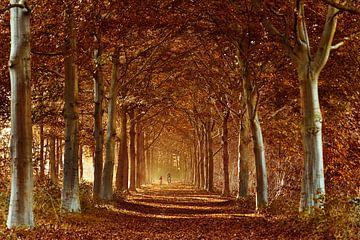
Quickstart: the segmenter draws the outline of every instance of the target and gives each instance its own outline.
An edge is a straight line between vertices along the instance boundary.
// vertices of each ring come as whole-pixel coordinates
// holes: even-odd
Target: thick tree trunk
[[[78,82],[76,74],[75,51],[76,53],[75,22],[71,7],[69,7],[65,10],[66,32],[66,36],[64,49],[65,79],[65,104],[64,108],[65,130],[65,142],[64,165],[64,171],[62,195],[62,209],[66,212],[80,212],[79,186],[78,165],[78,149],[79,145],[78,134],[78,108],[77,104],[78,92]]]
[[[297,27],[298,32],[297,41],[298,44],[293,56],[297,64],[297,70],[300,83],[301,103],[303,119],[302,129],[304,153],[304,168],[302,184],[302,189],[299,210],[308,213],[313,213],[314,209],[323,207],[325,199],[325,185],[323,163],[322,134],[322,117],[320,107],[318,92],[318,79],[321,71],[327,63],[332,47],[332,43],[336,29],[338,9],[329,5],[324,27],[315,56],[311,56],[310,46],[304,19],[304,7],[302,2],[298,7],[299,14],[301,18]]]
[[[230,110],[226,110],[226,111],[223,116],[222,129],[222,141],[223,161],[223,180],[224,178],[222,193],[225,197],[226,196],[230,195],[230,191],[229,174],[229,158],[228,139],[228,122],[230,114]]]
[[[11,179],[11,190],[8,217],[7,220],[7,228],[24,227],[34,227],[33,212],[33,180],[32,157],[32,137],[31,114],[31,87],[30,82],[31,78],[30,55],[30,12],[25,8],[14,7],[10,11],[11,43],[11,47],[9,63],[11,86],[11,162],[12,166]],[[23,1],[11,0],[10,4],[17,4]],[[28,1],[24,1],[26,5]]]
[[[130,110],[129,112],[130,126],[129,134],[130,140],[130,187],[129,187],[131,191],[136,191],[136,187],[135,183],[136,179],[136,161],[135,142],[135,134],[136,136],[135,129],[135,117],[134,110]]]
[[[49,172],[50,178],[53,183],[57,183],[56,170],[56,159],[55,146],[56,140],[55,136],[50,136],[50,143],[49,160]]]
[[[249,194],[248,185],[249,187],[249,145],[251,141],[250,136],[250,129],[249,117],[247,111],[247,107],[246,107],[243,113],[241,117],[240,127],[238,153],[239,151],[238,160],[238,168],[239,186],[239,190],[238,197],[241,198],[247,197]]]
[[[207,141],[208,147],[207,145],[208,153],[208,176],[207,174],[208,180],[207,191],[212,192],[215,190],[213,188],[214,184],[214,178],[213,180],[214,172],[214,166],[213,151],[213,147],[212,130],[212,125],[213,123],[211,118],[210,117],[208,124],[207,133]]]
[[[318,78],[319,74],[312,69],[310,64],[306,64],[303,68],[298,68],[298,73],[300,82],[301,94],[301,104],[303,107],[303,120],[302,129],[304,153],[304,168],[302,184],[302,191],[300,205],[300,211],[312,212],[314,208],[320,208],[324,205],[325,185],[323,164],[322,141],[322,117],[318,94]]]
[[[120,136],[120,141],[121,147],[120,145],[121,153],[121,157],[119,160],[120,166],[118,167],[118,171],[119,181],[122,181],[122,184],[121,189],[127,191],[129,187],[129,154],[128,147],[127,126],[127,121],[126,110],[123,108],[120,112],[121,129]]]
[[[101,184],[103,165],[103,147],[104,143],[103,120],[103,109],[104,87],[104,82],[102,72],[102,65],[101,61],[102,53],[102,49],[101,36],[97,35],[95,39],[96,48],[94,52],[94,60],[96,67],[95,71],[94,84],[94,102],[95,106],[94,117],[94,135],[95,141],[94,164],[94,173],[93,192],[93,196],[95,200],[100,198],[101,188]]]
[[[106,144],[105,161],[103,170],[102,179],[101,198],[107,200],[112,200],[113,191],[112,187],[115,155],[115,149],[116,127],[116,103],[117,93],[115,87],[118,76],[119,60],[119,53],[120,49],[118,47],[114,53],[112,60],[112,73],[110,91],[109,95],[108,108],[108,119],[106,137]]]

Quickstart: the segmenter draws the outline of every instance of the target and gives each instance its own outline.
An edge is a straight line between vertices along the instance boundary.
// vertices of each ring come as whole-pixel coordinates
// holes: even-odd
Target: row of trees
[[[310,7],[326,15],[324,27],[319,27],[322,14],[315,15],[312,29],[306,26],[305,1],[295,1],[295,9],[292,4],[279,6],[270,2],[265,4],[260,1],[234,1],[224,2],[210,1],[193,3],[189,2],[155,1],[130,3],[92,0],[79,3],[75,1],[61,1],[60,8],[58,2],[44,1],[31,9],[28,1],[13,0],[1,11],[10,10],[11,48],[9,64],[11,84],[11,146],[12,172],[10,205],[7,226],[11,228],[22,225],[33,226],[32,201],[33,175],[32,158],[32,122],[41,126],[61,126],[58,131],[64,130],[64,157],[62,195],[62,210],[69,212],[80,212],[79,189],[79,143],[90,146],[94,154],[94,198],[110,200],[113,195],[114,156],[118,154],[115,188],[120,193],[135,189],[150,179],[152,167],[151,148],[165,129],[175,129],[191,151],[182,163],[185,169],[191,168],[192,177],[186,176],[199,188],[214,192],[214,156],[222,150],[223,194],[230,195],[229,166],[230,156],[238,156],[238,197],[249,196],[250,157],[254,155],[256,176],[256,195],[257,207],[260,211],[268,205],[268,179],[262,125],[267,123],[260,118],[261,113],[266,113],[265,105],[272,107],[268,114],[273,118],[285,111],[289,103],[283,104],[277,98],[273,107],[269,101],[259,101],[260,96],[275,95],[280,88],[274,78],[285,79],[293,77],[284,66],[284,61],[290,61],[297,71],[300,89],[304,162],[300,209],[309,212],[322,206],[325,193],[322,141],[322,119],[318,94],[318,78],[328,59],[331,50],[337,49],[347,41],[349,45],[360,41],[357,34],[342,28],[338,42],[332,45],[340,7],[353,12],[357,9],[355,5],[338,6],[336,1],[328,1],[329,6],[319,3],[307,3]],[[349,25],[355,24],[357,18],[344,14],[344,22]],[[238,134],[238,149],[234,151],[229,143]],[[214,152],[217,135],[221,135],[221,149]],[[315,52],[310,49],[310,41],[315,41],[318,46]],[[283,60],[285,54],[279,45],[284,46],[290,59]],[[36,98],[31,99],[31,78]],[[64,12],[63,22],[55,17]],[[30,31],[30,16],[32,16],[34,28]],[[278,143],[272,143],[269,147],[276,148]],[[40,161],[41,173],[45,163]],[[31,113],[32,106],[40,107]],[[280,71],[282,76],[277,75],[275,70]],[[187,120],[189,125],[178,119]],[[253,152],[248,151],[252,144]]]

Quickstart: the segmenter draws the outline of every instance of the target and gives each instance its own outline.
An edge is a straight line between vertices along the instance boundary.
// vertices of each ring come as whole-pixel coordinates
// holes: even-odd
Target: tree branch
[[[329,57],[330,52],[332,48],[332,42],[335,34],[337,22],[337,14],[339,10],[329,5],[327,13],[326,20],[322,34],[317,51],[315,55],[314,61],[316,69],[319,73],[325,65]]]
[[[360,14],[360,8],[353,7],[345,5],[343,5],[337,2],[338,1],[330,0],[323,0],[323,1],[331,6],[340,10],[348,12],[354,14]]]

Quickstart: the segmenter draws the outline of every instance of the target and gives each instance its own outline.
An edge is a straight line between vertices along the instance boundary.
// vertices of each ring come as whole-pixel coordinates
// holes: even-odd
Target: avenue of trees
[[[351,198],[359,195],[360,169],[360,9],[358,1],[318,1],[298,0],[282,2],[267,0],[182,1],[172,0],[131,1],[91,0],[50,0],[38,1],[16,0],[0,0],[0,143],[1,191],[10,191],[7,227],[34,227],[33,200],[33,187],[36,182],[47,178],[62,188],[61,205],[62,212],[81,212],[79,186],[83,173],[83,157],[90,154],[93,162],[93,201],[108,201],[120,196],[124,198],[143,185],[151,183],[171,172],[176,180],[188,182],[211,193],[216,191],[239,200],[255,198],[257,211],[262,212],[276,199],[280,198],[297,201],[300,212],[311,215],[324,207],[326,196],[344,195]]]

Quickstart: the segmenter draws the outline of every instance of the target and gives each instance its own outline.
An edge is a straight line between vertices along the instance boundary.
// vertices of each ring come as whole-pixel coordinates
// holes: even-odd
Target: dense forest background
[[[305,28],[309,59],[314,60],[322,40],[329,3],[341,9],[336,15],[337,23],[329,58],[320,72],[318,83],[319,100],[322,114],[323,169],[328,207],[339,214],[331,220],[346,219],[349,200],[360,196],[360,47],[359,1],[353,0],[339,6],[337,1],[187,1],[171,0],[155,1],[45,0],[25,2],[31,9],[31,93],[32,159],[35,191],[34,196],[35,212],[51,201],[45,197],[54,191],[58,193],[63,186],[66,137],[67,92],[78,92],[74,98],[79,154],[75,159],[79,167],[80,194],[94,194],[94,202],[104,199],[122,198],[143,185],[158,183],[160,175],[165,180],[167,173],[171,173],[173,180],[193,184],[197,188],[252,202],[260,192],[257,181],[255,134],[250,123],[247,138],[243,132],[246,121],[257,119],[262,132],[268,184],[268,214],[298,212],[304,169],[304,151],[302,133],[304,96],[300,94],[299,61],[294,61],[301,34],[301,26]],[[10,41],[10,15],[6,8],[8,1],[0,0],[0,36],[0,192],[1,224],[6,222],[11,183],[10,130],[11,126],[10,107],[11,94],[9,69]],[[248,188],[243,196],[240,192],[241,178],[239,173],[240,139],[249,139],[246,147],[248,158]],[[69,55],[73,60],[75,88],[67,88]],[[249,113],[249,119],[243,119]]]

